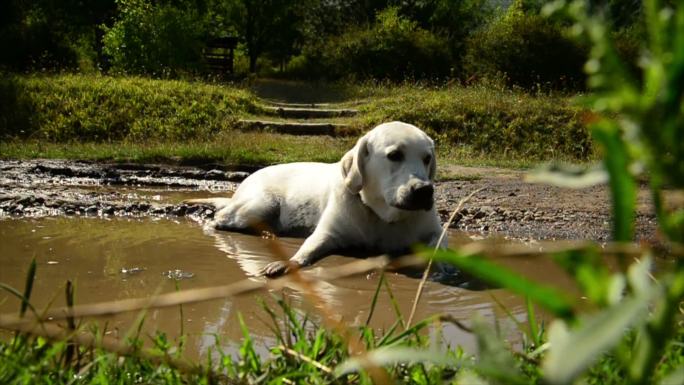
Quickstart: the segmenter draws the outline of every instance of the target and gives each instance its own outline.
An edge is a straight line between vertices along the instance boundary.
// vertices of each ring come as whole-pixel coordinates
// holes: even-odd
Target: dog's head
[[[364,203],[369,206],[384,220],[390,222],[398,220],[402,215],[402,211],[430,210],[433,206],[433,184],[436,167],[433,140],[421,130],[412,125],[400,122],[392,122],[379,125],[358,140],[354,148],[345,154],[341,161],[343,175],[347,189],[353,194],[360,194]]]

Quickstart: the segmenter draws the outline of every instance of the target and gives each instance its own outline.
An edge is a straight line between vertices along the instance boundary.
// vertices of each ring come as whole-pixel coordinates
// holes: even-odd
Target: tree
[[[254,74],[257,69],[257,61],[259,57],[270,49],[277,53],[277,57],[281,58],[289,53],[292,46],[298,21],[294,0],[226,0],[218,5],[232,22],[246,46],[249,59],[249,71]]]
[[[23,70],[35,67],[45,68],[54,67],[73,67],[79,61],[99,61],[97,57],[101,47],[101,34],[99,35],[99,25],[110,21],[116,10],[115,0],[92,0],[86,4],[78,0],[66,0],[62,1],[46,0],[27,1],[17,0],[5,0],[0,3],[0,64],[14,69]]]

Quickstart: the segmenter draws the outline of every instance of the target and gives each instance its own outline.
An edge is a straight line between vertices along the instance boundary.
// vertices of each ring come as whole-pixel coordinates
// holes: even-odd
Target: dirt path
[[[208,196],[215,193],[224,195],[235,189],[247,173],[222,170],[214,167],[198,168],[167,166],[116,165],[52,160],[10,161],[0,161],[0,217],[33,217],[63,215],[98,216],[190,216],[202,220],[214,216],[210,208],[192,207],[182,204],[182,199]],[[468,202],[457,216],[452,227],[486,236],[494,235],[519,239],[590,239],[601,241],[610,239],[610,205],[606,186],[600,186],[576,190],[526,183],[523,172],[492,168],[469,168],[448,166],[448,174],[462,176],[461,180],[437,182],[436,205],[444,221],[461,199],[479,188],[484,188]],[[639,192],[637,219],[637,235],[639,239],[653,239],[656,234],[655,217],[651,209],[647,190],[643,185]]]
[[[532,184],[524,181],[525,172],[494,168],[478,168],[450,166],[450,173],[463,176],[468,180],[442,182],[438,184],[437,207],[444,220],[450,213],[450,209],[461,199],[479,188],[483,189],[470,200],[460,214],[456,216],[457,223],[454,227],[465,230],[479,232],[489,235],[499,235],[520,239],[590,239],[600,241],[610,240],[611,222],[611,209],[608,188],[604,185],[580,189],[570,189],[540,184]],[[650,195],[646,186],[640,186],[638,195],[637,224],[637,239],[653,239],[656,235],[656,221],[650,202]]]

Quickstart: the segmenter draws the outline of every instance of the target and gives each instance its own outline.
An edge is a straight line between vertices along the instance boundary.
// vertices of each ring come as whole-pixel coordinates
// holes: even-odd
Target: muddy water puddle
[[[31,302],[39,309],[64,305],[63,293],[66,280],[75,282],[77,304],[84,304],[149,296],[153,293],[224,285],[252,277],[258,270],[272,259],[269,245],[260,237],[205,229],[198,223],[186,218],[48,217],[0,220],[0,281],[22,290],[31,257],[36,257],[38,268]],[[267,316],[258,303],[260,297],[273,305],[272,293],[265,291],[255,294],[184,305],[181,313],[179,308],[156,309],[146,312],[144,330],[148,333],[159,330],[176,339],[182,331],[189,336],[185,353],[190,357],[203,357],[219,336],[223,349],[235,351],[242,338],[237,313],[241,313],[258,345],[263,347],[274,341]],[[503,290],[470,290],[431,281],[427,286],[418,309],[417,320],[438,313],[445,313],[462,320],[470,320],[476,313],[491,321],[497,320],[504,331],[508,330],[513,339],[520,338],[515,326],[500,304],[504,306],[519,322],[525,319],[524,303],[521,299]],[[319,294],[336,315],[349,324],[362,324],[366,320],[373,295],[380,277],[377,273],[321,283]],[[569,282],[552,263],[542,260],[503,261],[531,276],[569,287]],[[408,316],[419,280],[400,273],[388,273],[387,278],[404,318]],[[378,329],[388,329],[397,319],[387,292],[382,291],[371,324]],[[141,314],[137,311],[103,319],[111,335],[122,336],[129,330]],[[474,352],[474,340],[471,335],[447,323],[442,330],[447,343],[462,345],[467,351]],[[312,269],[329,269],[356,260],[352,257],[331,256],[317,263]],[[19,309],[19,301],[3,292],[0,296],[0,313],[13,313]],[[312,310],[301,294],[294,290],[286,290],[286,295],[296,308]],[[286,253],[292,256],[301,243],[301,239],[284,238],[280,241]],[[468,238],[453,231],[450,236],[451,245],[467,242]]]

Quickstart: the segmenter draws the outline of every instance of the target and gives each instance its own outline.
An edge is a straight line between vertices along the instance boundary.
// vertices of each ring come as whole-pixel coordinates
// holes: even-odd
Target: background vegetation
[[[160,156],[166,151],[165,160],[177,158],[263,165],[284,160],[283,155],[273,157],[275,147],[269,139],[250,144],[239,138],[244,137],[239,120],[247,118],[279,119],[266,111],[251,92],[241,87],[175,80],[157,80],[138,77],[115,77],[92,75],[13,75],[0,79],[0,136],[6,144],[0,144],[0,154],[6,157],[29,157],[57,155],[56,146],[93,144],[88,152],[62,151],[61,156],[106,159],[105,153],[113,155],[109,148],[119,147],[119,155],[147,152],[153,147]],[[335,161],[360,133],[380,123],[393,120],[410,122],[428,131],[438,141],[443,158],[458,153],[482,162],[505,159],[527,163],[550,159],[585,161],[596,157],[589,132],[583,119],[586,114],[582,108],[573,105],[568,97],[548,95],[531,95],[524,92],[478,86],[438,88],[411,85],[346,85],[346,93],[352,101],[364,101],[357,116],[336,120],[346,125],[336,139],[313,141],[305,146],[326,145],[307,152],[294,148],[281,151],[291,160],[315,160]],[[285,137],[280,141],[293,144],[304,140]],[[320,155],[306,159],[308,153]],[[150,157],[132,157],[141,161]],[[228,153],[246,155],[237,157]]]
[[[448,0],[411,1],[377,0],[296,1],[286,0],[100,0],[89,2],[40,0],[30,2],[7,0],[0,7],[0,66],[14,71],[39,70],[72,70],[150,75],[156,77],[188,77],[208,75],[202,55],[206,42],[213,37],[236,36],[239,40],[236,62],[238,72],[313,79],[390,79],[395,81],[414,80],[474,82],[486,79],[527,88],[584,89],[584,78],[581,68],[587,56],[587,49],[570,38],[564,29],[569,24],[565,18],[544,19],[538,14],[543,1],[531,0],[452,1]],[[639,1],[591,0],[589,6],[608,15],[609,31],[618,42],[621,54],[633,63],[636,58],[635,43],[643,40],[643,12]]]

